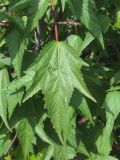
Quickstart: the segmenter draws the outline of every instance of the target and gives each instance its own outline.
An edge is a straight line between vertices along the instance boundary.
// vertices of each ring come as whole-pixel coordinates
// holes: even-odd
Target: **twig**
[[[6,152],[6,156],[8,154],[15,141],[17,137],[17,135],[15,135],[13,139]]]
[[[81,23],[76,21],[61,21],[63,22],[58,22],[58,24],[69,25],[73,25],[78,26],[76,25],[81,25]]]
[[[8,26],[8,21],[6,20],[2,20],[4,21],[0,21],[0,26]]]
[[[35,53],[39,53],[39,52],[41,48],[40,41],[41,32],[42,28],[41,30],[42,26],[42,18],[39,22],[35,31]]]
[[[53,0],[51,0],[51,8],[54,15],[54,24],[55,32],[55,36],[57,43],[59,41],[58,34],[58,29],[57,20],[56,16],[54,3]]]

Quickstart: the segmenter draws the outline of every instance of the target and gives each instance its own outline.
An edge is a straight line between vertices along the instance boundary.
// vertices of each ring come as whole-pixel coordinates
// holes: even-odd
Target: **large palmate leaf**
[[[24,38],[23,36],[17,29],[14,29],[13,31],[9,33],[6,39],[9,53],[11,58],[11,60],[17,75],[20,76],[21,70],[21,66],[24,53],[25,47],[26,49],[26,43],[27,45],[26,40],[25,36]]]
[[[48,7],[48,0],[35,0],[31,1],[30,16],[29,14],[27,26],[27,31],[32,31],[37,25],[39,21],[44,14]]]
[[[58,133],[58,134],[61,138],[61,133],[64,132],[65,128],[67,128],[69,123],[70,110],[69,105],[70,99],[72,95],[74,88],[77,88],[80,92],[84,94],[88,97],[94,100],[94,99],[91,95],[87,89],[82,76],[80,69],[83,63],[81,59],[76,54],[66,43],[62,42],[55,42],[53,41],[48,44],[42,51],[42,52],[38,57],[35,62],[30,68],[27,73],[33,71],[37,72],[33,80],[33,84],[32,85],[28,91],[26,96],[25,99],[26,100],[30,97],[31,97],[40,90],[42,90],[45,95],[45,99],[47,110],[52,122],[54,127]]]
[[[114,122],[120,112],[120,92],[118,91],[113,91],[109,93],[108,93],[106,98],[105,100],[105,104],[104,104],[106,112],[106,118],[107,120],[105,128],[104,127],[103,132],[99,137],[97,141],[97,148],[99,153],[101,154],[108,155],[110,152],[112,148],[112,143],[111,134],[114,126]]]
[[[95,1],[91,0],[93,1],[89,0],[70,0],[71,5],[73,10],[76,15],[82,22],[86,27],[87,28],[91,31],[94,36],[99,40],[103,47],[104,47],[102,32],[101,27],[98,20],[97,16],[95,12],[95,10],[93,6],[94,6],[93,2]]]
[[[8,128],[9,128],[7,120],[7,96],[6,92],[8,88],[9,82],[9,78],[8,73],[6,69],[2,69],[1,71],[0,69],[0,115],[3,121],[7,127]]]
[[[16,129],[18,140],[19,138],[20,147],[21,145],[22,152],[25,158],[27,158],[27,156],[28,156],[31,151],[32,153],[32,145],[34,138],[34,133],[32,128],[27,119],[22,119],[19,123]]]

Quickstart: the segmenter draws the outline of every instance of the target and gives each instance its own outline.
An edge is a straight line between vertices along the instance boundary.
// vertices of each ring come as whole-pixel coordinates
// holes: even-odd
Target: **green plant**
[[[79,160],[116,160],[120,158],[119,148],[120,142],[119,134],[120,130],[120,74],[120,48],[119,44],[120,40],[120,4],[119,0],[32,0],[0,0],[0,26],[1,30],[0,35],[0,122],[0,159],[11,160],[68,160],[72,159]]]

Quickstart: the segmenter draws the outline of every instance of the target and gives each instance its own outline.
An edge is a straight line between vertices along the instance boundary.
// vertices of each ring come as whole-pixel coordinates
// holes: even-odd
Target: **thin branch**
[[[6,20],[2,20],[4,21],[0,21],[0,26],[8,26],[9,24],[10,23]]]
[[[78,26],[76,25],[81,25],[81,23],[76,21],[61,21],[63,22],[58,22],[58,24],[69,25],[73,25]]]
[[[43,20],[41,19],[38,24],[35,31],[35,53],[39,53],[39,52],[41,48],[40,40],[42,27]]]
[[[6,152],[6,156],[8,154],[15,141],[17,137],[17,135],[15,135],[13,139]]]
[[[57,20],[56,16],[54,3],[53,0],[51,0],[51,7],[54,17],[54,24],[55,32],[55,36],[57,43],[59,41],[58,34],[58,29]]]

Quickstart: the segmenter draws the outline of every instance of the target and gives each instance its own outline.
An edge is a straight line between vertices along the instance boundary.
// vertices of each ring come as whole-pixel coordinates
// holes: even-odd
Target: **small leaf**
[[[9,52],[11,59],[13,65],[17,75],[20,76],[21,70],[22,61],[24,53],[26,46],[27,42],[26,44],[26,38],[22,36],[22,34],[16,29],[13,30],[13,31],[9,33],[6,39]]]
[[[32,152],[32,145],[34,138],[34,133],[32,128],[27,119],[22,119],[19,123],[16,129],[17,136],[19,140],[20,145],[24,156],[25,158],[26,159],[29,155],[30,152]]]
[[[81,47],[83,43],[83,42],[82,38],[80,36],[74,35],[72,35],[66,38],[68,39],[66,39],[67,43],[78,53],[79,56],[80,54]]]
[[[0,54],[0,68],[2,68],[6,66],[10,66],[11,62],[10,58],[8,57],[3,56],[5,55]]]
[[[76,154],[74,149],[68,146],[64,146],[56,145],[55,147],[54,156],[53,154],[54,160],[66,160],[73,159],[74,158]]]
[[[9,16],[9,20],[11,20],[17,27],[20,31],[24,33],[25,32],[25,28],[24,23],[21,17],[17,16]]]
[[[117,158],[110,156],[106,156],[98,155],[92,158],[86,160],[119,160]]]
[[[80,50],[80,54],[93,40],[95,39],[93,35],[89,32],[87,32],[84,40]]]
[[[10,11],[17,12],[15,11],[19,12],[18,11],[23,9],[29,6],[30,6],[30,4],[32,0],[20,0],[16,2],[12,2],[12,4],[10,6]]]
[[[101,28],[102,32],[105,33],[106,33],[108,29],[111,22],[109,17],[108,16],[100,15],[98,17]]]
[[[10,119],[16,106],[17,106],[17,104],[21,105],[22,97],[23,99],[24,90],[22,89],[12,88],[10,91],[8,88],[7,94],[8,108],[9,119]]]
[[[61,0],[62,7],[62,11],[64,11],[66,2],[68,0]]]
[[[106,97],[104,105],[105,106],[106,114],[106,118],[107,120],[105,128],[103,130],[102,136],[101,134],[98,139],[96,145],[97,143],[97,148],[99,153],[105,155],[109,155],[110,152],[112,148],[112,142],[111,135],[114,125],[115,120],[120,112],[120,92],[118,91],[111,91],[113,92],[109,92]]]
[[[30,16],[29,14],[27,26],[26,29],[27,27],[27,32],[31,32],[37,25],[40,19],[41,19],[48,7],[48,0],[33,0],[31,3],[30,12]]]
[[[6,69],[2,69],[1,71],[0,69],[0,115],[7,128],[10,130],[7,119],[7,96],[6,92],[9,85],[9,78],[8,73]]]
[[[11,140],[7,138],[9,137],[5,136],[2,138],[0,138],[0,157],[4,156],[5,154],[6,156],[6,153],[11,143]]]
[[[89,29],[94,36],[98,39],[104,49],[103,35],[102,37],[102,34],[101,27],[98,20],[94,7],[94,1],[86,0],[70,0],[72,8],[77,17],[79,18],[86,27],[87,28]]]
[[[92,123],[94,124],[91,112],[90,111],[88,104],[84,96],[81,94],[76,90],[73,92],[73,96],[72,96],[70,105],[72,105],[75,109],[81,113],[82,113],[82,115],[88,118],[91,122]]]
[[[6,12],[2,11],[0,11],[0,21],[5,20],[7,17],[8,19]]]

